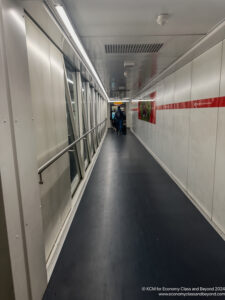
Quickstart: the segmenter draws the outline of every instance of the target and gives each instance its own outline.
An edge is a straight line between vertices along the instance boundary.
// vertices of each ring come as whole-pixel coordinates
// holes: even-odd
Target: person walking
[[[121,110],[120,106],[119,106],[117,111],[115,115],[116,127],[117,131],[117,135],[118,135],[122,134],[122,130],[124,117],[123,112]]]

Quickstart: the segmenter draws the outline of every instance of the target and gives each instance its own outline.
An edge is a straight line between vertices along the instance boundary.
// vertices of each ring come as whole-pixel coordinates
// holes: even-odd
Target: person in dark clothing
[[[112,127],[115,132],[116,130],[116,123],[115,116],[116,112],[114,111],[113,110],[111,119],[112,121]]]
[[[115,115],[116,127],[118,136],[120,134],[122,134],[122,129],[123,125],[124,115],[122,111],[121,110],[120,106],[119,106],[117,111]]]

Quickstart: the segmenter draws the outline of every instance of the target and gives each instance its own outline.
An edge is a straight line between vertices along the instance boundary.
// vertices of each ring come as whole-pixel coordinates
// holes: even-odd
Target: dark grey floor
[[[117,136],[109,131],[83,197],[43,299],[78,300],[122,300],[159,299],[156,292],[141,292],[141,286],[176,287],[199,287],[225,286],[225,243],[170,178],[130,132],[127,136]],[[180,297],[170,297],[170,299],[177,299]]]

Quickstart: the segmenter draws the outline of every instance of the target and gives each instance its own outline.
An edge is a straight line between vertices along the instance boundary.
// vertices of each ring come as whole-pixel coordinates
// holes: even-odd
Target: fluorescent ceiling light
[[[134,67],[135,66],[135,62],[133,61],[124,61],[124,68],[128,67],[131,68],[129,67]]]
[[[130,101],[128,100],[111,100],[108,102],[113,103],[118,103],[116,102],[121,103],[125,103]]]
[[[70,80],[72,79],[67,78],[67,82],[71,84],[74,84],[74,81]]]
[[[74,29],[65,11],[63,6],[59,5],[56,5],[56,9],[62,21],[67,29],[75,44],[79,50],[84,59],[86,64],[87,64],[102,90],[105,95],[106,98],[109,102],[109,99],[107,94],[98,75],[89,58],[87,54]]]
[[[144,102],[151,102],[155,100],[152,100],[148,99],[150,100],[145,99],[141,100],[143,99],[135,99],[131,101],[134,102],[141,102],[139,101]]]

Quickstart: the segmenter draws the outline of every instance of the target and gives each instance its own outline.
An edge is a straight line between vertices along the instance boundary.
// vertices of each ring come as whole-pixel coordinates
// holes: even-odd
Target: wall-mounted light
[[[82,55],[85,62],[87,66],[88,66],[95,78],[102,90],[107,100],[109,101],[108,95],[107,94],[99,77],[87,54],[84,48],[69,19],[63,6],[61,5],[56,5],[55,7],[58,14],[63,23],[68,31],[68,32],[73,40],[81,55]]]

